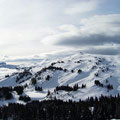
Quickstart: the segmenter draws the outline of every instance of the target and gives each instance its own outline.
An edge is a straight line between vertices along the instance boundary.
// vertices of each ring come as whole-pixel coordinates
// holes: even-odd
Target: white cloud
[[[83,0],[78,2],[71,4],[73,5],[70,5],[65,9],[65,13],[71,15],[80,13],[84,13],[89,12],[95,10],[100,2],[97,0]]]
[[[106,45],[109,44],[109,45],[113,44],[120,45],[120,34],[119,36],[120,28],[120,14],[112,14],[108,15],[99,15],[85,19],[82,19],[79,26],[71,25],[63,25],[57,29],[61,32],[45,37],[43,40],[43,43],[46,44],[53,44],[72,47],[77,47],[79,46],[84,49],[85,48],[89,46],[90,47],[100,46],[104,46],[108,48]],[[115,48],[113,53],[117,50]],[[112,50],[112,47],[111,48]]]
[[[58,0],[60,1],[52,0],[8,0],[1,0],[0,3],[0,54],[11,55],[27,55],[40,53],[47,52],[58,51],[61,49],[72,49],[72,47],[80,44],[82,42],[81,47],[84,47],[86,43],[87,44],[91,45],[96,43],[101,44],[101,42],[95,42],[96,40],[95,38],[101,37],[102,39],[105,35],[111,37],[118,36],[120,31],[119,24],[119,18],[120,20],[119,14],[98,16],[96,11],[99,7],[101,1],[107,1],[105,0]],[[93,42],[88,42],[90,37]],[[107,37],[102,42],[106,41]],[[90,19],[86,17],[91,16]],[[88,39],[85,41],[86,37]],[[94,40],[92,40],[93,36]],[[92,16],[95,15],[96,13],[96,16]],[[91,13],[93,12],[94,14]],[[82,19],[85,18],[87,19]],[[97,37],[96,36],[97,33]]]
[[[82,19],[80,22],[81,26],[82,24],[81,31],[82,33],[97,34],[103,34],[111,36],[114,35],[119,35],[120,27],[120,14],[111,14],[107,15],[98,15],[88,18]]]
[[[119,54],[120,56],[120,52],[119,49],[120,51],[120,46],[114,45],[107,45],[109,46],[105,45],[107,46],[102,46],[92,47],[82,50],[82,52],[84,52],[92,54],[96,54],[109,55],[118,55]]]

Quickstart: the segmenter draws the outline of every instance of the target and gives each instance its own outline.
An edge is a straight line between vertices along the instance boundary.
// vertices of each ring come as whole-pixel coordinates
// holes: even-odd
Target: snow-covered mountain
[[[79,99],[85,99],[92,96],[94,97],[96,96],[98,97],[102,95],[107,95],[105,96],[113,95],[113,96],[117,95],[120,91],[120,56],[110,56],[94,55],[79,53],[75,54],[57,59],[52,60],[48,59],[42,60],[41,62],[37,62],[34,64],[30,64],[26,67],[21,66],[23,67],[12,65],[8,65],[5,63],[1,63],[0,66],[0,103],[1,105],[6,104],[10,102],[24,103],[26,102],[21,101],[20,97],[23,96],[29,96],[31,100],[40,100],[55,99],[55,98],[64,100],[68,100],[79,101]],[[9,91],[12,95],[11,99],[9,99],[5,100],[4,95],[2,95],[2,88],[5,87],[12,87],[12,90]],[[24,92],[20,93],[16,90],[16,86],[21,86],[23,87],[23,91]]]

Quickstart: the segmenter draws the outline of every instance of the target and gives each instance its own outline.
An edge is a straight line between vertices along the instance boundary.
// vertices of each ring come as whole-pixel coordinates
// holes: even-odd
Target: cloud
[[[102,46],[106,46],[107,44],[111,45],[112,44],[120,45],[120,34],[119,36],[120,28],[120,14],[111,14],[109,15],[101,15],[88,18],[84,19],[81,20],[79,26],[71,25],[64,25],[60,27],[59,28],[59,33],[55,34],[54,34],[43,39],[43,42],[49,44],[53,44],[61,46],[73,47],[74,48],[79,47],[84,48],[89,47]],[[109,51],[108,54],[110,54],[110,49],[106,50],[106,47],[104,50]],[[118,50],[114,49],[114,52]],[[101,50],[101,54],[102,53],[103,49]],[[111,53],[112,55],[112,50]],[[98,52],[99,54],[99,51]]]
[[[53,0],[9,0],[11,1],[5,0],[0,0],[0,18],[1,16],[0,23],[0,54],[7,55],[19,55],[21,56],[46,52],[57,51],[64,49],[71,49],[79,46],[84,47],[89,46],[101,45],[109,43],[119,44],[120,19],[119,14],[110,14],[110,9],[107,9],[108,5],[112,8],[112,13],[117,13],[114,10],[117,3],[113,1],[111,4],[110,1],[104,0],[57,0],[59,1]],[[102,14],[109,14],[111,15],[99,15]],[[113,6],[113,2],[115,3],[114,8]],[[119,9],[119,7],[115,9]]]
[[[97,34],[104,34],[110,36],[119,35],[120,27],[120,14],[110,14],[106,15],[96,15],[89,18],[82,19],[80,22],[80,24],[82,27],[81,26],[81,31],[82,33]]]
[[[70,50],[71,49],[68,50],[63,50],[50,52],[38,54],[37,55],[23,56],[22,57],[18,56],[8,56],[0,55],[0,61],[8,62],[12,63],[12,62],[16,64],[17,63],[15,62],[19,62],[17,64],[21,64],[19,63],[24,62],[27,64],[26,62],[28,62],[29,65],[29,62],[35,63],[33,62],[37,63],[35,62],[41,62],[43,60],[47,61],[46,62],[50,60],[54,60],[59,59],[65,57],[67,57],[74,54],[75,53],[80,51]]]
[[[110,36],[95,34],[96,35],[84,36],[73,36],[69,38],[64,38],[63,40],[58,42],[57,45],[72,46],[85,46],[83,47],[87,46],[100,45],[109,44],[107,43],[114,44],[120,44],[120,36]]]
[[[81,52],[83,52],[91,54],[95,54],[108,55],[120,55],[120,46],[115,46],[117,45],[113,46],[115,45],[112,45],[108,46],[104,47],[106,46],[94,47],[93,47],[86,49]]]
[[[69,5],[65,10],[65,13],[71,15],[81,13],[79,14],[89,12],[95,10],[100,2],[97,0],[83,0],[78,2],[71,4],[73,5]]]

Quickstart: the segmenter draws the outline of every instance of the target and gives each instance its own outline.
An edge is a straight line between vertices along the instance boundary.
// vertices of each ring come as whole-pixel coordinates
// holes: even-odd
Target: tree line
[[[0,119],[7,120],[7,119],[20,120],[109,120],[115,118],[117,119],[120,118],[120,97],[119,95],[114,97],[110,96],[108,97],[102,96],[99,98],[95,97],[95,98],[92,97],[85,100],[79,100],[79,102],[74,102],[70,100],[65,102],[61,100],[57,100],[55,97],[54,100],[47,100],[39,102],[40,101],[33,101],[25,105],[14,103],[12,103],[7,106],[0,107]]]

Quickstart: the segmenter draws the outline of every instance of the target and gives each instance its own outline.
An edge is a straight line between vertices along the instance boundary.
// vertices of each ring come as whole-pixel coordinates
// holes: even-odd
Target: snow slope
[[[52,60],[48,59],[43,60],[40,62],[33,64],[28,65],[28,67],[25,66],[24,70],[23,67],[18,69],[16,68],[9,69],[8,67],[0,67],[0,86],[22,86],[26,85],[28,86],[24,88],[24,92],[23,95],[27,95],[28,96],[33,100],[38,100],[53,99],[56,97],[57,99],[68,100],[79,101],[79,99],[85,99],[92,96],[94,97],[96,96],[98,97],[102,95],[107,95],[105,96],[114,95],[112,96],[117,95],[120,91],[120,60],[119,62],[120,56],[110,56],[94,55],[79,53],[75,54],[57,59]],[[57,86],[67,86],[74,87],[75,84],[78,84],[79,88],[75,91],[55,90]],[[35,90],[35,86],[37,86],[42,87],[43,91],[37,91]],[[95,80],[100,81],[100,82],[103,86],[102,87],[98,85],[95,84]],[[30,80],[34,78],[36,79],[36,83],[32,85],[32,80]],[[17,76],[19,78],[20,74],[23,75],[17,82],[16,80]],[[107,86],[109,85],[113,86],[113,89],[108,89]],[[16,96],[14,101],[20,102]],[[6,78],[3,76],[7,75],[8,73],[10,76]],[[82,84],[86,85],[86,87],[82,88],[81,89]],[[49,89],[51,95],[47,95]],[[78,73],[79,68],[82,72]],[[46,78],[49,76],[49,79]]]

